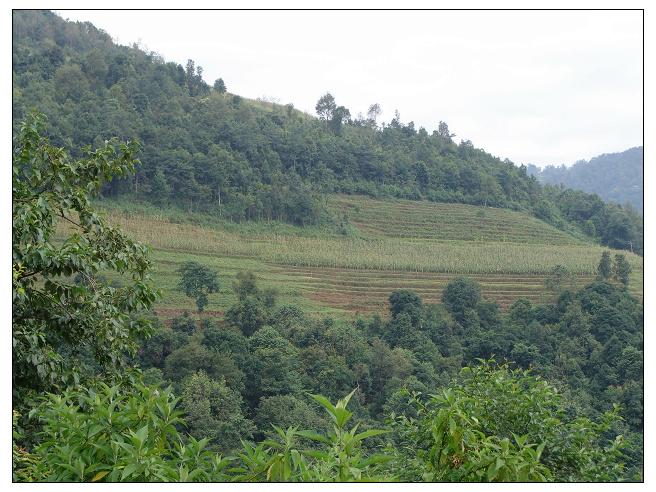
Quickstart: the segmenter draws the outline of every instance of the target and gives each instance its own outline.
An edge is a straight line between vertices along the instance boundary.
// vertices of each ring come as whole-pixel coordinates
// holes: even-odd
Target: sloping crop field
[[[504,309],[523,296],[535,302],[546,301],[550,295],[544,287],[544,280],[554,265],[564,265],[575,275],[573,284],[582,285],[593,279],[603,248],[580,240],[535,219],[517,212],[472,206],[402,201],[379,201],[358,197],[334,197],[329,205],[344,210],[359,233],[352,237],[345,237],[330,231],[308,235],[308,230],[289,228],[282,234],[267,231],[267,227],[250,228],[232,225],[224,227],[172,223],[163,215],[124,213],[111,209],[107,212],[109,220],[134,238],[153,247],[154,279],[164,293],[158,309],[163,316],[174,316],[184,309],[194,310],[194,302],[175,290],[178,268],[184,261],[197,261],[217,270],[222,281],[221,292],[210,296],[209,312],[220,313],[235,301],[230,285],[235,275],[242,270],[254,271],[263,286],[278,289],[281,303],[294,302],[308,312],[338,315],[355,312],[385,312],[388,295],[398,288],[414,289],[427,303],[440,302],[442,291],[449,281],[460,275],[470,276],[481,284],[484,298],[498,302]],[[626,253],[633,270],[630,288],[633,294],[642,298],[642,257]]]
[[[546,244],[558,245],[585,244],[584,240],[578,239],[534,217],[522,213],[509,210],[460,204],[438,203],[403,200],[380,201],[364,197],[344,196],[335,196],[331,201],[331,207],[345,214],[356,227],[363,232],[376,236],[407,238],[419,238],[443,241],[451,240],[464,241]]]
[[[451,274],[411,272],[337,269],[322,268],[284,268],[284,273],[295,280],[306,297],[322,303],[362,312],[387,310],[387,300],[391,292],[398,288],[413,289],[427,303],[439,303],[445,285],[459,275]],[[536,302],[549,300],[544,287],[544,276],[535,275],[480,274],[469,276],[478,282],[482,288],[483,297],[488,300],[495,300],[504,310],[519,297],[524,297]],[[583,275],[576,278],[575,285],[582,285],[591,280],[591,276]]]

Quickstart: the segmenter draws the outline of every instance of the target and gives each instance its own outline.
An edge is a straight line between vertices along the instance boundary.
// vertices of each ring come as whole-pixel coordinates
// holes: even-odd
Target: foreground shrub
[[[426,397],[416,393],[410,396],[411,413],[393,417],[396,443],[395,465],[402,480],[451,481],[618,481],[624,479],[625,448],[622,436],[616,434],[615,428],[621,421],[617,408],[602,415],[599,422],[580,416],[574,416],[557,390],[528,371],[511,368],[507,365],[496,366],[493,361],[482,361],[481,365],[462,369],[461,378],[439,394]]]
[[[168,389],[163,390],[137,383],[132,387],[109,386],[100,383],[92,387],[70,390],[60,395],[49,395],[33,413],[42,424],[41,441],[34,451],[39,458],[36,475],[48,481],[220,481],[226,479],[223,470],[228,463],[221,456],[205,450],[207,439],[197,440],[191,437],[183,441],[175,426],[183,423],[176,408],[177,400]]]

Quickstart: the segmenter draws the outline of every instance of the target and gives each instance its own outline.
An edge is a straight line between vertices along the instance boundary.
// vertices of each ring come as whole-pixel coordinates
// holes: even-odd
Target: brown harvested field
[[[379,311],[386,308],[388,298],[392,291],[402,288],[416,291],[426,303],[440,302],[443,289],[447,283],[460,275],[420,272],[368,270],[357,270],[334,268],[319,268],[285,267],[273,271],[287,277],[303,291],[306,296],[318,302],[338,308],[362,312]],[[519,298],[524,297],[536,302],[547,300],[549,296],[544,287],[545,275],[485,274],[487,275],[468,275],[481,285],[483,296],[486,300],[496,301],[504,310]],[[592,280],[593,276],[581,275],[577,277],[576,283],[579,287]]]

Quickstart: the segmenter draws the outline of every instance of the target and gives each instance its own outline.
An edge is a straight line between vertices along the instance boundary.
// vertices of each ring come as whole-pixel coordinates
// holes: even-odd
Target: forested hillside
[[[502,315],[496,303],[483,300],[478,283],[462,276],[448,283],[441,296],[441,305],[427,304],[412,290],[395,290],[389,297],[389,317],[337,321],[329,317],[309,318],[295,305],[279,304],[276,291],[261,288],[254,273],[240,272],[232,286],[237,298],[221,319],[202,315],[209,298],[221,288],[218,273],[194,261],[179,267],[179,289],[196,300],[200,321],[185,313],[166,326],[147,313],[160,296],[151,279],[147,249],[110,225],[94,211],[89,199],[107,177],[133,172],[135,145],[111,141],[75,160],[43,138],[43,119],[34,115],[24,123],[15,141],[13,165],[13,476],[16,481],[474,481],[606,481],[639,480],[642,472],[642,305],[627,292],[630,269],[623,255],[601,255],[596,282],[576,291],[569,286],[562,268],[551,277],[554,300],[538,306],[523,298]],[[59,240],[55,235],[58,221],[74,228]],[[109,270],[121,277],[109,283],[102,275]],[[491,359],[512,359],[514,367]]]
[[[129,195],[161,205],[171,203],[190,211],[203,210],[232,220],[273,219],[299,224],[311,224],[333,219],[322,204],[322,195],[337,192],[484,205],[527,211],[562,230],[579,230],[614,248],[642,250],[642,226],[640,217],[617,206],[604,204],[596,195],[541,186],[525,170],[474,147],[469,140],[456,145],[445,122],[440,122],[436,131],[416,128],[413,122],[402,122],[399,115],[386,124],[376,121],[380,109],[374,100],[367,116],[355,118],[328,93],[319,99],[316,118],[296,111],[291,104],[285,106],[246,100],[227,91],[222,78],[209,86],[203,79],[203,70],[190,59],[184,67],[135,47],[116,46],[108,35],[88,23],[67,22],[50,12],[17,11],[13,17],[14,129],[30,108],[37,108],[48,116],[52,139],[59,145],[69,142],[75,148],[100,143],[108,137],[137,138],[143,143],[136,174],[128,179],[115,179],[103,187],[104,196]]]
[[[368,116],[355,118],[328,93],[317,101],[317,118],[286,106],[245,99],[228,91],[224,80],[208,85],[192,60],[183,67],[135,47],[118,46],[91,24],[67,22],[47,11],[15,11],[13,16],[12,279],[12,477],[15,482],[641,482],[644,470],[644,351],[642,219],[634,212],[581,191],[540,184],[526,169],[498,159],[466,142],[456,145],[445,122],[432,133],[396,118],[387,124],[377,121],[380,109],[373,101]]]
[[[643,147],[635,147],[619,153],[604,154],[593,158],[588,161],[579,161],[570,167],[550,165],[541,170],[532,165],[528,165],[528,174],[536,176],[541,183],[557,185],[561,184],[568,188],[576,189],[599,195],[604,200],[621,204],[629,204],[634,208],[642,213],[643,209]]]

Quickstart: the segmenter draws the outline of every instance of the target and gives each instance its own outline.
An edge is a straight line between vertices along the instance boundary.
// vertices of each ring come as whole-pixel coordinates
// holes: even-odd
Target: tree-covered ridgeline
[[[222,319],[184,315],[167,325],[145,314],[157,297],[148,280],[147,249],[106,225],[89,204],[104,178],[134,171],[133,144],[110,141],[76,159],[43,137],[43,117],[34,114],[21,125],[13,153],[13,357],[14,389],[13,476],[16,481],[508,481],[606,481],[639,480],[642,472],[643,380],[642,304],[628,294],[623,257],[606,255],[599,261],[599,280],[578,291],[568,289],[566,268],[556,268],[548,282],[555,301],[540,306],[519,299],[506,314],[481,297],[480,288],[472,279],[458,278],[446,287],[441,304],[426,306],[415,292],[400,289],[389,296],[390,317],[341,321],[306,317],[298,307],[278,304],[275,291],[259,288],[256,275],[243,271],[233,285],[237,300]],[[180,269],[181,287],[192,285],[191,295],[210,303],[221,276],[198,263]],[[51,240],[55,221],[70,223],[71,233],[62,243]],[[107,268],[125,273],[120,285],[109,285],[99,273]]]
[[[563,230],[580,230],[610,247],[642,251],[642,218],[631,210],[604,203],[598,196],[567,189],[542,186],[521,167],[492,156],[467,141],[456,144],[447,124],[441,121],[434,132],[401,121],[398,112],[389,123],[379,123],[380,105],[372,103],[366,116],[354,117],[328,93],[317,100],[317,119],[294,109],[292,104],[282,105],[247,100],[229,92],[222,78],[210,86],[203,79],[203,70],[190,59],[184,67],[136,47],[117,46],[107,34],[88,23],[67,22],[49,11],[15,11],[13,18],[13,94],[14,128],[34,106],[48,115],[53,144],[77,148],[91,144],[97,146],[113,135],[123,140],[138,138],[142,143],[141,164],[133,176],[105,183],[103,196],[127,195],[161,205],[169,204],[192,211],[206,211],[231,220],[279,220],[303,225],[333,220],[321,199],[327,194],[337,192],[493,206],[526,211]]]
[[[643,176],[644,158],[643,147],[639,146],[617,153],[602,154],[587,161],[583,160],[575,162],[571,167],[550,165],[541,170],[530,164],[527,170],[530,175],[535,175],[542,184],[562,185],[566,187],[597,194],[605,200],[621,204],[628,204],[641,213],[643,212]]]

